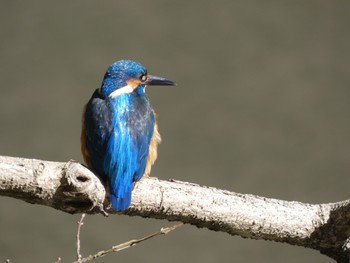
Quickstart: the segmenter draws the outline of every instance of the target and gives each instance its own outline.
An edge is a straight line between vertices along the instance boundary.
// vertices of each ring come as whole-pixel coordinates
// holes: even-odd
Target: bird
[[[130,206],[133,187],[142,177],[150,175],[151,167],[157,158],[157,148],[161,140],[156,119],[156,115],[145,92],[146,86],[175,86],[176,83],[165,78],[149,75],[145,67],[139,63],[131,60],[120,60],[110,65],[105,74],[100,88],[95,90],[85,107],[83,113],[83,120],[81,136],[81,149],[85,163],[109,188],[110,201],[113,208],[118,211],[127,210]]]

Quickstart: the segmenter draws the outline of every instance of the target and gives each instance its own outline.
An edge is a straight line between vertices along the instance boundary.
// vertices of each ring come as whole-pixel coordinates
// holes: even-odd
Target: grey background
[[[349,1],[312,0],[308,1],[101,1],[21,1],[13,0],[0,2],[0,154],[60,161],[72,159],[82,161],[79,142],[82,108],[95,88],[99,87],[105,70],[112,62],[124,58],[134,59],[145,65],[151,74],[167,77],[179,83],[176,88],[150,87],[147,91],[154,107],[159,115],[159,126],[163,139],[152,175],[164,179],[170,178],[198,183],[242,193],[256,194],[281,199],[315,203],[339,201],[349,197],[350,143],[349,64],[350,60]],[[156,238],[118,254],[108,256],[96,262],[282,262],[333,262],[315,251],[271,242],[247,240],[190,226],[186,226],[166,236]],[[74,260],[76,225],[79,215],[70,215],[45,207],[32,205],[13,199],[0,197],[0,261],[10,258],[12,262],[53,262],[59,255],[65,263]],[[82,234],[82,251],[85,256],[119,243],[151,233],[171,223],[162,221],[121,216],[88,216],[85,221]]]

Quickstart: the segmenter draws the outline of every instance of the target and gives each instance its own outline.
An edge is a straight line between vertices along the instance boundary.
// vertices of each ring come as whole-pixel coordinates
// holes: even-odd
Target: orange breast
[[[146,165],[144,176],[148,176],[150,175],[151,167],[154,163],[157,158],[157,151],[158,145],[161,141],[161,137],[158,130],[158,126],[156,122],[155,121],[154,131],[151,140],[149,148],[149,153]]]

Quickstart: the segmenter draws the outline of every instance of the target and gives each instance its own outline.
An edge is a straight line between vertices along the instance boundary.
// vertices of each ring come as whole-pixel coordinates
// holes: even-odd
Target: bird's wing
[[[85,161],[89,167],[97,173],[102,179],[106,179],[106,174],[103,168],[104,164],[104,156],[106,152],[107,143],[111,133],[112,128],[111,125],[112,116],[110,111],[105,100],[101,96],[98,90],[96,90],[87,104],[83,115],[83,126],[81,138],[82,150]]]
[[[133,178],[133,182],[139,181],[144,175],[148,175],[150,171],[149,162],[150,159],[155,160],[157,153],[157,145],[160,138],[155,120],[155,114],[150,106],[147,100],[143,107],[139,105],[139,110],[140,116],[137,118],[143,121],[133,127],[133,137],[136,143],[138,150],[138,166],[136,170]]]

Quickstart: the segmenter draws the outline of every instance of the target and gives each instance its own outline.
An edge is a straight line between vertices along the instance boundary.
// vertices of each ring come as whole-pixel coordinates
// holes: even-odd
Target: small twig
[[[165,228],[161,228],[160,231],[154,233],[142,238],[134,240],[131,240],[121,244],[114,246],[113,247],[109,249],[104,251],[100,251],[94,255],[91,255],[85,258],[80,258],[80,260],[73,262],[76,263],[81,263],[90,261],[99,258],[103,257],[108,254],[113,252],[117,252],[131,247],[136,245],[144,241],[154,237],[156,236],[168,234],[170,232],[184,225],[182,222],[178,224]]]
[[[80,252],[80,233],[81,227],[82,227],[84,223],[83,221],[85,217],[86,214],[84,212],[81,216],[80,220],[77,223],[78,225],[76,239],[76,250],[77,258],[77,262],[81,262],[82,256]]]

